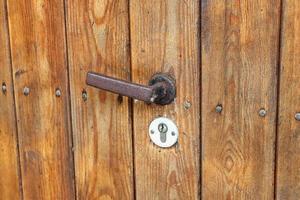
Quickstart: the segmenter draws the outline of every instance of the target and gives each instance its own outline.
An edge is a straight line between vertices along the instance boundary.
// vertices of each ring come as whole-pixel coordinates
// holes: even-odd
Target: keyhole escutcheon
[[[176,125],[171,119],[164,117],[161,117],[154,119],[149,126],[149,135],[152,142],[158,146],[164,148],[170,147],[177,143],[178,139],[178,129]]]

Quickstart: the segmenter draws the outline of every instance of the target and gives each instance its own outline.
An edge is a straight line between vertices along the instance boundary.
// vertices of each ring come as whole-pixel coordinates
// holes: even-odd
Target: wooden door
[[[108,199],[150,199],[203,199],[207,200],[238,199],[262,199],[295,200],[300,199],[300,145],[299,141],[300,129],[300,4],[297,0],[84,0],[0,0],[0,199],[10,200],[21,199],[29,200]],[[168,105],[150,104],[89,86],[86,82],[87,72],[94,72],[146,86],[155,73],[165,73],[176,81],[176,98]],[[149,124],[161,116],[173,121],[178,129],[178,141],[169,148],[162,148],[152,142],[149,136]]]

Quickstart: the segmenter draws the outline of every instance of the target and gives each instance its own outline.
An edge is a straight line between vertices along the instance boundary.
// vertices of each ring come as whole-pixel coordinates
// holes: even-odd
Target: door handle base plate
[[[161,95],[158,93],[163,92],[159,90],[159,88],[155,91],[157,98],[155,98],[154,103],[161,105],[165,105],[169,104],[173,102],[176,96],[176,86],[175,79],[174,79],[169,75],[165,73],[158,73],[154,75],[153,75],[149,82],[149,86],[152,86],[156,84],[161,83],[165,84],[167,85],[163,88],[166,90],[164,95]],[[160,96],[164,98],[159,98]]]

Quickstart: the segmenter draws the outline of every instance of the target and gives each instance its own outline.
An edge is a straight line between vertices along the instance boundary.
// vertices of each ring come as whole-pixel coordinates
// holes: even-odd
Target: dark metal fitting
[[[148,86],[143,85],[134,83],[127,81],[118,79],[104,75],[92,72],[89,72],[87,75],[86,83],[91,86],[111,92],[124,96],[143,101],[147,103],[153,103],[161,105],[166,105],[171,103],[174,101],[176,94],[176,90],[175,81],[170,75],[163,73],[159,73],[154,75],[150,80]]]

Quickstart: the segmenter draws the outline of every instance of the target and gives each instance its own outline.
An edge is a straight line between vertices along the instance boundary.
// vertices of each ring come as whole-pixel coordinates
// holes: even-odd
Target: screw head
[[[158,125],[158,129],[160,133],[166,133],[168,130],[168,128],[166,124],[162,123]]]
[[[215,110],[217,114],[218,113],[220,113],[224,110],[223,109],[222,105],[218,104],[220,105],[217,105]]]
[[[30,88],[26,87],[23,89],[23,94],[26,96],[28,96],[30,92]]]
[[[263,108],[259,110],[259,116],[261,117],[265,117],[267,113],[267,111]]]
[[[298,121],[300,121],[300,113],[296,113],[295,115],[295,119]]]
[[[5,83],[2,83],[2,92],[5,94],[7,91],[7,87]]]
[[[55,92],[56,97],[60,97],[61,95],[61,91],[58,87]]]

